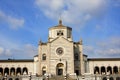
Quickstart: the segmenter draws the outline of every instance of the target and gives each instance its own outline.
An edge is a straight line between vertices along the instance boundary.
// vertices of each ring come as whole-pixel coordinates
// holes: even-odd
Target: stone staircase
[[[72,78],[68,76],[66,79],[65,78],[64,76],[56,76],[52,77],[46,80],[76,80],[77,79],[72,79]]]
[[[55,77],[52,77],[48,80],[64,80],[64,76],[53,76]]]

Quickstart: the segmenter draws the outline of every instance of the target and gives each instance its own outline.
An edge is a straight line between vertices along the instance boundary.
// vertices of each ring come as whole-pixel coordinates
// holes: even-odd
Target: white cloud
[[[20,46],[17,48],[0,48],[0,58],[4,58],[5,59],[9,58],[20,59],[33,59],[33,58],[37,53],[37,48],[34,46],[30,44],[26,44],[22,46],[18,44]]]
[[[0,46],[4,48],[18,48],[19,47],[17,43],[19,42],[14,39],[11,39],[10,37],[3,34],[0,34]]]
[[[25,44],[23,47],[23,52],[27,54],[25,55],[29,55],[27,56],[32,57],[36,55],[37,53],[37,48],[31,44]]]
[[[118,37],[113,37],[109,39],[104,41],[105,42],[100,41],[102,42],[98,44],[98,45],[100,49],[95,51],[98,52],[96,53],[104,55],[107,56],[105,55],[114,56],[112,55],[117,56],[119,55],[120,57],[120,38]]]
[[[25,59],[25,58],[28,59],[33,58],[33,56],[37,54],[37,47],[31,44],[23,44],[19,42],[4,36],[5,35],[1,35],[0,33],[0,39],[1,37],[0,42],[0,59],[14,58]]]
[[[0,47],[0,55],[3,54],[4,50],[4,48],[2,47]]]
[[[12,53],[10,49],[5,49],[5,51],[4,55],[8,57],[13,55],[12,54]]]
[[[84,48],[85,55],[86,54],[90,56],[88,57],[120,57],[120,38],[118,37],[112,37],[108,39],[103,41],[98,41],[96,46],[90,46],[92,45],[86,46]]]
[[[6,25],[6,23],[11,27],[9,28],[15,29],[19,29],[17,28],[23,27],[24,21],[24,19],[19,19],[6,14],[4,12],[0,11],[0,21],[5,23]]]
[[[57,21],[60,16],[60,14],[62,18],[65,23],[70,24],[81,24],[79,23],[83,24],[87,21],[93,18],[93,17],[97,17],[98,16],[102,13],[104,12],[104,11],[107,7],[106,8],[108,1],[109,0],[36,0],[36,2],[35,2],[38,7],[47,17],[53,19],[57,19]]]

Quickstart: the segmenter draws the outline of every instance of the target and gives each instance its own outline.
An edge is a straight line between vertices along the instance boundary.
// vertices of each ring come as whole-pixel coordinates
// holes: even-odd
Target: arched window
[[[46,60],[46,54],[43,54],[42,56],[42,60]]]
[[[57,31],[57,36],[63,36],[64,35],[62,30],[58,30],[60,31]]]

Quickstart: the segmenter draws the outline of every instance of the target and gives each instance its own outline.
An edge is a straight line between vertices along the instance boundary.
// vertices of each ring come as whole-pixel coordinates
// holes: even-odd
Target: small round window
[[[63,48],[59,47],[60,48],[57,48],[56,52],[58,55],[62,55],[63,53]]]

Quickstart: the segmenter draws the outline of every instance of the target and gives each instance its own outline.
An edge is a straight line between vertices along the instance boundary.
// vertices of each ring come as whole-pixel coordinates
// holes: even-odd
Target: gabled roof
[[[60,38],[60,37],[58,37],[57,37],[53,40],[49,42],[51,43],[58,39],[59,38]],[[61,39],[62,38],[67,41],[69,42],[73,42],[71,41],[70,41],[63,37],[62,36]]]

